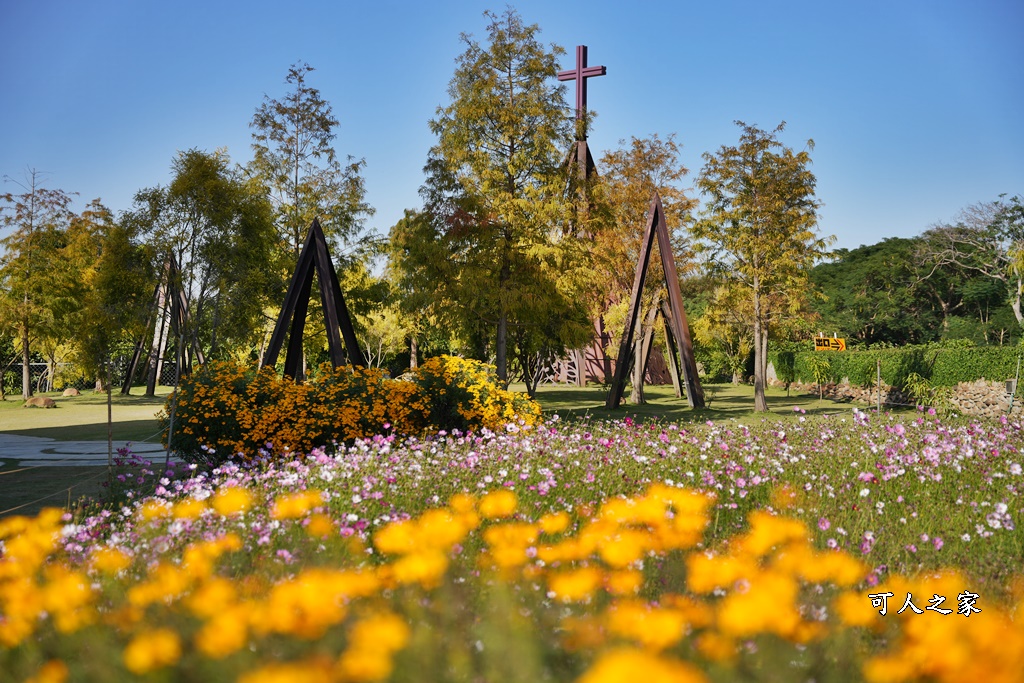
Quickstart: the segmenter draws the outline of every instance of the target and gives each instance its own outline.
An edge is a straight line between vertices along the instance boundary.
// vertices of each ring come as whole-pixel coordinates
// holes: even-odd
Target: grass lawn
[[[0,514],[35,515],[44,507],[73,507],[83,498],[97,498],[104,492],[102,484],[107,479],[107,468],[94,466],[65,466],[21,467],[14,460],[0,460]],[[0,433],[65,440],[84,440],[107,441],[107,416],[106,395],[88,392],[77,397],[62,397],[60,393],[40,394],[52,397],[58,405],[55,409],[24,408],[21,396],[9,396],[0,403]],[[130,396],[113,395],[113,439],[119,440],[156,442],[160,437],[156,414],[162,408],[170,387],[158,387],[156,398],[143,397],[144,387],[136,387]]]
[[[770,416],[753,412],[754,394],[752,385],[708,384],[703,386],[707,407],[699,410],[689,408],[685,398],[676,398],[671,385],[646,386],[644,392],[648,403],[641,405],[630,405],[628,401],[628,389],[619,409],[613,411],[605,408],[608,389],[602,385],[575,386],[549,384],[538,387],[537,398],[546,415],[556,413],[561,417],[582,417],[587,415],[601,419],[619,419],[629,416],[635,419],[657,419],[669,422],[716,421]],[[854,404],[826,399],[819,400],[817,395],[791,391],[788,397],[785,389],[767,387],[766,398],[772,417],[784,418],[795,416],[794,406],[800,407],[809,415],[848,413]],[[525,391],[525,385],[513,383],[510,388],[515,391]],[[866,410],[868,406],[858,405]]]
[[[54,409],[24,408],[21,396],[9,396],[0,403],[0,433],[68,440],[107,440],[107,410],[105,394],[84,392],[79,397],[63,397],[59,393],[37,394],[52,397],[57,404]],[[132,395],[122,396],[118,391],[113,394],[113,436],[114,440],[155,441],[159,439],[158,424],[155,416],[163,407],[165,398],[170,392],[170,387],[158,387],[156,397],[144,397],[144,387],[134,387]]]

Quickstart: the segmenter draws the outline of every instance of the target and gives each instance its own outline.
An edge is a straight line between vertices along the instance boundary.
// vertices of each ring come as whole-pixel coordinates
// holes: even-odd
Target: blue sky
[[[738,142],[737,119],[769,129],[786,120],[783,141],[800,150],[811,137],[822,233],[836,235],[838,247],[853,248],[892,236],[913,236],[969,204],[1024,192],[1024,2],[1017,0],[758,1],[548,2],[531,0],[513,3],[526,22],[540,25],[542,41],[566,47],[561,68],[571,68],[576,44],[588,44],[590,64],[606,64],[609,75],[589,81],[589,105],[598,114],[590,140],[596,156],[630,137],[676,134],[692,181],[702,164],[701,154]],[[265,95],[283,97],[288,66],[302,60],[316,68],[309,81],[332,105],[339,122],[337,153],[366,159],[367,199],[378,211],[367,225],[385,234],[406,208],[418,207],[423,164],[433,140],[426,123],[446,100],[462,31],[485,39],[484,9],[503,11],[505,4],[467,0],[452,2],[289,2],[0,0],[0,173],[21,180],[29,167],[46,173],[47,186],[80,193],[79,208],[97,196],[117,212],[128,208],[137,189],[169,183],[169,165],[178,150],[226,148],[236,163],[251,158],[249,121]]]

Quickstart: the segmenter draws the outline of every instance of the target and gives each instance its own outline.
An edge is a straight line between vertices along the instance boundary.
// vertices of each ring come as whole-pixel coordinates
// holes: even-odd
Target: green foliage
[[[918,406],[930,406],[939,408],[942,412],[947,412],[951,407],[950,400],[952,393],[952,387],[935,386],[927,379],[911,371],[904,380],[903,388]]]
[[[835,370],[830,359],[820,354],[807,358],[807,365],[814,382],[820,385],[832,381],[835,376]]]
[[[881,362],[881,377],[884,384],[897,387],[905,387],[908,378],[912,375],[928,380],[935,387],[951,387],[961,382],[971,382],[984,378],[995,382],[1015,377],[1017,359],[1021,352],[1020,347],[973,347],[959,343],[951,346],[943,345],[912,346],[829,353],[828,359],[832,366],[831,378],[837,380],[847,379],[852,385],[867,387],[875,385],[877,362]],[[795,353],[795,367],[797,379],[806,382],[815,381],[812,361],[825,353],[808,350]]]
[[[568,236],[558,237],[551,227],[567,225],[571,206],[565,195],[566,176],[560,164],[572,140],[572,128],[564,106],[564,87],[553,80],[561,47],[547,48],[538,41],[539,27],[525,24],[511,7],[499,15],[488,12],[487,45],[482,45],[464,34],[465,51],[456,59],[456,70],[449,86],[450,104],[439,108],[430,125],[438,140],[427,163],[426,216],[406,223],[403,235],[395,235],[403,252],[402,269],[441,300],[468,337],[492,338],[499,378],[507,379],[509,344],[519,342],[528,356],[545,346],[560,348],[576,342],[584,328],[574,316],[566,320],[562,312],[571,311],[586,250],[582,240]]]
[[[696,185],[708,197],[705,209],[691,230],[700,250],[709,255],[714,269],[749,296],[755,367],[755,410],[767,410],[764,394],[770,328],[797,308],[806,286],[808,272],[816,260],[822,257],[833,238],[819,238],[816,233],[818,203],[814,194],[816,179],[810,168],[811,161],[808,149],[796,153],[780,141],[777,136],[784,130],[784,122],[770,132],[738,121],[741,128],[740,143],[733,147],[723,146],[716,154],[704,153],[705,164]]]
[[[73,214],[70,208],[72,196],[62,190],[45,188],[40,173],[30,169],[24,184],[14,181],[22,190],[21,194],[9,193],[0,194],[0,226],[10,231],[0,242],[4,251],[0,261],[0,323],[12,331],[21,350],[23,367],[22,378],[22,394],[26,398],[32,395],[29,367],[33,342],[41,337],[53,336],[63,312],[76,303],[68,296],[69,286],[73,284],[67,269],[57,266],[63,263],[62,253],[66,246],[66,233]]]
[[[172,255],[178,266],[180,278],[176,283],[189,299],[190,315],[186,339],[194,337],[208,357],[226,357],[239,347],[246,349],[257,344],[262,331],[265,309],[284,295],[275,257],[275,238],[271,206],[259,188],[245,181],[222,150],[212,153],[193,149],[178,154],[171,166],[173,178],[169,186],[145,189],[136,194],[133,210],[122,218],[138,234],[147,236],[161,267],[167,267],[166,259]]]
[[[883,342],[899,344],[930,342],[941,323],[925,296],[918,278],[919,263],[915,257],[917,241],[903,238],[889,238],[877,244],[850,250],[837,250],[834,262],[819,264],[811,272],[811,281],[824,295],[812,303],[812,308],[820,315],[822,328],[829,331],[842,331],[842,336],[868,344]]]
[[[774,358],[774,365],[778,379],[786,384],[787,386],[796,380],[796,355],[793,351],[787,350],[782,350],[777,353]]]
[[[297,63],[290,66],[285,82],[294,89],[281,99],[265,98],[252,119],[254,158],[249,167],[253,175],[264,186],[275,206],[276,222],[282,248],[291,253],[287,261],[293,268],[313,218],[319,218],[335,255],[347,252],[344,247],[355,245],[366,218],[374,211],[365,201],[365,184],[361,174],[366,161],[348,156],[344,166],[338,159],[333,144],[338,124],[329,102],[322,98],[319,91],[308,84],[307,77],[314,69],[309,64]]]

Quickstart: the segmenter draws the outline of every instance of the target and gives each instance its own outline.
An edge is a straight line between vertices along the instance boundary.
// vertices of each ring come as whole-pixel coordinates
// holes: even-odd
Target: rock
[[[26,400],[23,407],[29,407],[52,408],[56,407],[56,403],[52,398],[33,396]]]
[[[63,396],[68,397],[72,397],[79,396],[80,392],[78,389],[71,387],[64,389]]]

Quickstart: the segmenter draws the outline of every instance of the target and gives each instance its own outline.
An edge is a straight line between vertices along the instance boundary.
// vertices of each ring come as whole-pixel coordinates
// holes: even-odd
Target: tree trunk
[[[631,376],[631,392],[629,398],[629,403],[633,405],[640,405],[646,403],[643,384],[644,367],[643,350],[643,334],[641,329],[634,342],[633,361],[633,366]]]
[[[111,491],[113,476],[113,457],[112,404],[112,387],[110,361],[109,358],[106,365],[106,389],[107,411],[107,434],[108,456],[108,491]]]
[[[758,284],[755,278],[755,288],[753,301],[754,307],[754,350],[755,354],[754,371],[754,395],[756,412],[768,412],[765,394],[767,335],[762,316],[761,301],[760,294],[757,290]]]
[[[410,369],[414,369],[418,367],[418,344],[416,335],[415,334],[411,336],[410,347]]]
[[[1024,286],[1024,282],[1018,277],[1016,294],[1011,302],[1011,306],[1017,321],[1019,325],[1024,323],[1024,315],[1022,315],[1021,304],[1021,291]]]
[[[32,396],[31,377],[29,336],[27,324],[22,326],[21,334],[22,354],[22,397],[26,400]]]
[[[499,317],[497,333],[496,348],[496,366],[498,379],[507,385],[508,380],[507,367],[507,340],[508,314],[503,309]]]

